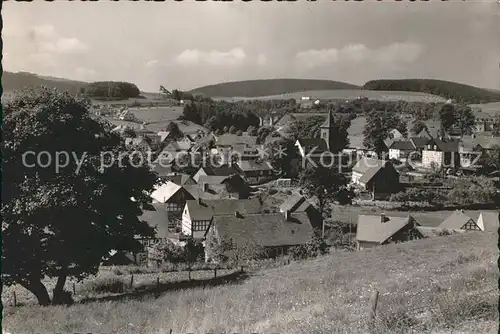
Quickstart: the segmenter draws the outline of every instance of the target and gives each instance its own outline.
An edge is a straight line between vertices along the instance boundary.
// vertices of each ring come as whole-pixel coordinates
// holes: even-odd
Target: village
[[[183,247],[189,238],[204,246],[204,262],[218,264],[217,257],[211,256],[214,245],[221,246],[211,240],[231,240],[233,248],[261,247],[270,250],[269,254],[286,254],[288,250],[312,243],[315,235],[323,238],[332,230],[343,230],[347,236],[333,237],[344,241],[329,240],[328,244],[352,250],[437,236],[472,231],[494,232],[498,227],[498,215],[494,210],[496,204],[492,202],[469,205],[469,211],[458,205],[445,206],[428,191],[442,192],[453,187],[450,182],[462,176],[473,177],[481,167],[481,154],[490,154],[500,145],[500,137],[492,135],[493,118],[476,118],[469,135],[461,136],[442,133],[437,125],[433,128],[425,127],[418,133],[403,136],[397,129],[388,129],[383,158],[379,159],[376,151],[364,148],[360,139],[353,139],[361,144],[357,146],[350,145],[333,154],[331,138],[336,116],[331,112],[310,110],[311,105],[320,105],[320,100],[305,96],[296,102],[302,104],[303,112],[278,116],[274,114],[260,118],[260,126],[270,128],[267,138],[259,138],[256,132],[216,133],[198,124],[185,120],[169,120],[151,121],[151,115],[161,112],[181,115],[184,105],[192,101],[175,101],[169,107],[116,108],[104,113],[104,108],[96,108],[94,112],[99,118],[104,114],[129,147],[149,152],[154,151],[150,166],[162,183],[151,194],[151,211],[146,210],[140,218],[158,230],[154,240],[143,240],[145,251],[139,254],[115,253],[105,264],[116,265],[133,264],[159,267],[168,257],[159,254],[155,247],[162,240]],[[352,198],[348,207],[331,203],[331,215],[322,214],[325,208],[318,208],[318,198],[306,196],[300,187],[299,173],[307,164],[320,165],[327,157],[341,156],[339,170],[347,179]],[[315,138],[298,138],[294,143],[293,153],[281,148],[280,154],[297,156],[290,162],[294,165],[288,179],[280,177],[272,163],[273,149],[264,145],[287,137],[287,130],[298,120],[306,120],[311,117],[321,117],[325,120],[319,127],[319,135]],[[408,202],[432,202],[423,207],[408,209]],[[411,198],[411,192],[421,191],[420,200]],[[484,178],[496,181],[498,177],[494,173]],[[441,208],[438,215],[434,212],[439,204]],[[454,105],[450,99],[445,105]],[[245,261],[258,259],[249,257]]]

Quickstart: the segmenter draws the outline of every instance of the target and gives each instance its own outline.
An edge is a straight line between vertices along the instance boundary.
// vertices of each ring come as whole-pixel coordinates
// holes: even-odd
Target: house
[[[388,161],[365,157],[362,157],[355,165],[352,170],[351,183],[359,187],[363,190],[372,192],[376,195],[382,195],[394,193],[400,190],[399,175],[392,163]]]
[[[400,131],[396,129],[393,129],[389,131],[388,138],[391,139],[398,139],[403,138],[403,136]]]
[[[153,200],[153,203],[162,203],[166,204],[166,209],[169,213],[176,214],[180,214],[185,206],[186,201],[195,198],[184,187],[169,181],[164,184],[158,187],[152,192],[151,196]]]
[[[394,242],[403,242],[416,239],[419,239],[423,237],[416,227],[420,226],[410,214],[406,217],[390,217],[382,214],[380,215],[359,215],[356,234],[357,249],[360,250],[365,248],[369,248]]]
[[[165,151],[172,152],[179,152],[183,151],[186,152],[190,150],[193,145],[193,141],[192,143],[186,136],[182,138],[184,139],[169,142],[164,148],[163,150]]]
[[[225,215],[215,216],[209,226],[205,235],[205,260],[208,262],[216,262],[217,247],[223,240],[230,240],[233,248],[225,251],[226,256],[236,251],[240,248],[250,247],[252,250],[256,247],[262,247],[266,252],[267,256],[272,257],[286,253],[291,247],[305,244],[311,241],[314,236],[314,230],[306,214],[304,213],[280,213],[264,214],[260,213],[254,214],[242,214],[237,211],[230,215]]]
[[[500,137],[496,136],[480,135],[474,135],[472,136],[464,136],[460,142],[459,149],[460,158],[460,162],[461,166],[465,167],[469,167],[473,164],[477,164],[477,160],[482,153],[486,153],[490,152],[496,148],[496,147],[500,147]]]
[[[252,160],[242,160],[237,162],[235,166],[250,184],[255,184],[264,181],[272,179],[273,175],[273,168],[268,161]]]
[[[224,176],[226,177],[234,175],[239,175],[240,171],[232,165],[226,164],[219,166],[205,166],[201,167],[193,177],[194,180],[199,183],[199,177],[203,175],[214,176]]]
[[[417,149],[413,142],[409,139],[397,139],[392,141],[388,146],[389,152],[389,159],[393,159],[401,161],[405,161],[409,158],[412,159],[412,152],[416,152]]]
[[[456,210],[437,227],[442,229],[453,230],[457,230],[478,231],[484,230],[484,226],[480,227],[475,221],[464,213],[463,210]],[[484,223],[484,218],[482,220]]]
[[[284,202],[280,206],[280,212],[283,213],[287,212],[291,213],[304,212],[306,213],[314,229],[320,231],[323,229],[323,218],[321,214],[316,207],[309,202],[306,198],[299,194],[295,193],[290,196],[286,198]]]
[[[226,215],[232,215],[236,211],[243,214],[252,214],[262,212],[262,205],[257,199],[244,199],[240,200],[224,199],[208,200],[199,199],[195,200],[191,200],[186,202],[182,216],[182,231],[184,235],[191,236],[196,239],[200,239],[204,238],[207,229],[215,216]]]
[[[428,168],[436,168],[447,167],[445,168],[460,167],[459,140],[451,138],[438,137],[436,138],[431,138],[422,152],[422,163],[423,167]]]

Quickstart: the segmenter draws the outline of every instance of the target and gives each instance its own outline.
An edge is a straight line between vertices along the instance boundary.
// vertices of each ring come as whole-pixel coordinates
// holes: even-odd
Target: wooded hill
[[[366,90],[403,91],[408,91],[428,93],[465,103],[470,104],[494,102],[500,101],[500,91],[481,88],[449,81],[429,79],[402,79],[396,80],[389,79],[387,80],[376,80],[368,81],[362,88]]]
[[[212,97],[254,97],[274,95],[298,92],[302,91],[321,90],[352,89],[358,89],[361,87],[351,84],[342,82],[326,80],[292,79],[267,79],[265,80],[253,80],[230,82],[216,84],[197,88],[190,91],[192,94],[197,93]]]

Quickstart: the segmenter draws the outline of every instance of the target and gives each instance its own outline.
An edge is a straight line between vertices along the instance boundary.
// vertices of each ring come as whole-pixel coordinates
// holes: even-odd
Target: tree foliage
[[[135,84],[126,82],[102,81],[100,82],[95,82],[91,83],[86,86],[84,91],[84,95],[88,97],[100,99],[121,99],[134,98],[139,97],[140,93],[139,88]]]
[[[407,125],[398,115],[380,111],[372,111],[367,115],[367,119],[365,127],[363,131],[364,138],[363,143],[364,146],[375,151],[380,156],[381,153],[387,150],[385,142],[389,135],[390,130],[396,129],[404,135],[407,131]]]
[[[177,140],[182,139],[184,136],[184,134],[180,129],[177,123],[173,121],[171,121],[167,126],[166,131],[170,132],[170,134],[172,137],[172,139]]]
[[[135,236],[152,237],[155,231],[146,223],[138,220],[142,206],[150,199],[146,194],[152,190],[157,179],[144,162],[127,152],[119,136],[113,133],[108,125],[92,119],[85,105],[68,94],[46,89],[24,91],[4,105],[4,123],[2,147],[3,155],[2,232],[3,242],[2,265],[4,284],[19,284],[35,294],[40,304],[47,305],[52,301],[42,281],[46,276],[58,278],[52,300],[56,304],[62,301],[64,283],[68,277],[80,279],[97,272],[102,259],[106,257],[112,249],[119,250],[138,251],[142,248]],[[66,166],[55,171],[55,160],[46,168],[47,159],[37,163],[35,157],[26,156],[23,163],[23,154],[31,151],[35,153],[46,152],[54,159],[59,151],[59,162],[66,162],[60,152],[66,152],[70,155]],[[107,153],[101,162],[101,152]]]
[[[469,106],[465,105],[459,105],[455,111],[455,119],[454,126],[462,137],[465,135],[470,135],[474,132],[475,126],[476,121],[475,116],[472,110]]]

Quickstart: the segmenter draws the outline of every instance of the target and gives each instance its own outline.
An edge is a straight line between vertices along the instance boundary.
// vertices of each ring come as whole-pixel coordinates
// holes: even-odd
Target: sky
[[[496,1],[402,2],[351,2],[322,0],[315,2],[298,1],[294,3],[278,2],[244,2],[237,0],[231,3],[182,1],[150,2],[66,2],[44,2],[36,0],[30,3],[8,1],[3,3],[3,66],[6,71],[22,71],[83,81],[113,80],[134,82],[142,91],[157,92],[160,84],[169,89],[187,90],[205,85],[242,80],[283,78],[326,79],[362,85],[367,80],[397,78],[431,78],[455,81],[486,88],[500,88],[500,7]]]

